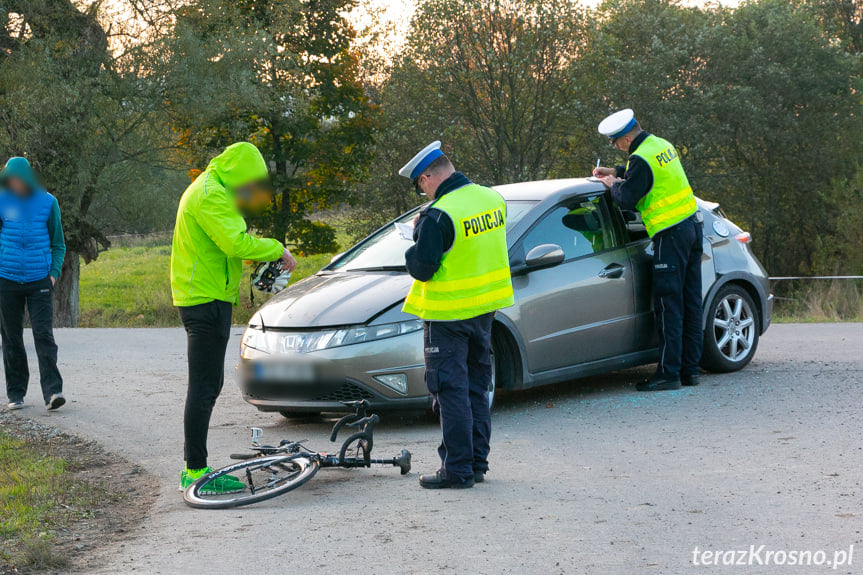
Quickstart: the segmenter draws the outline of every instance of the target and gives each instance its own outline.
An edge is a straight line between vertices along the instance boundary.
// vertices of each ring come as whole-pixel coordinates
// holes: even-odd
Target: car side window
[[[527,253],[536,246],[544,244],[555,244],[561,247],[567,260],[592,254],[613,247],[611,230],[603,197],[598,196],[593,198],[583,198],[559,205],[548,212],[525,236],[523,242],[524,253]]]

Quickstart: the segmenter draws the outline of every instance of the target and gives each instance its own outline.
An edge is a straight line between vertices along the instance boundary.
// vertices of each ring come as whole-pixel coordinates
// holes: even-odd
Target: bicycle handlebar
[[[359,425],[364,420],[368,418],[368,412],[370,405],[366,399],[347,402],[341,402],[347,407],[353,407],[354,413],[346,415],[341,418],[334,424],[330,439],[331,442],[335,442],[339,431],[344,425],[353,426]]]

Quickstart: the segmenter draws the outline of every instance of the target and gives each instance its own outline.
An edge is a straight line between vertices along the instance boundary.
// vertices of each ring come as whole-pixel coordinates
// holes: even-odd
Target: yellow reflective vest
[[[653,187],[638,203],[636,207],[640,212],[648,234],[652,237],[657,233],[681,222],[696,212],[697,206],[694,195],[675,148],[668,141],[650,134],[638,147],[633,155],[640,157],[649,165],[653,176]]]
[[[501,196],[493,190],[476,184],[469,184],[448,193],[434,202],[431,207],[445,212],[451,219],[455,228],[454,242],[450,250],[444,254],[440,267],[428,282],[414,281],[402,310],[426,320],[459,320],[468,319],[512,305],[514,302],[506,237],[506,205]]]

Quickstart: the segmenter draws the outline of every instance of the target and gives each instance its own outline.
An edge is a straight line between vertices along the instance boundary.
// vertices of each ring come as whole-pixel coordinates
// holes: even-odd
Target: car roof
[[[562,197],[592,193],[604,190],[604,186],[598,181],[588,178],[572,178],[518,183],[492,186],[507,201],[543,201],[555,197]]]

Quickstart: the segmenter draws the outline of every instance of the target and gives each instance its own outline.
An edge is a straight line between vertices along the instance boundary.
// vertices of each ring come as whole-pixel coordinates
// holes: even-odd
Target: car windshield
[[[336,260],[325,269],[329,271],[406,271],[404,254],[413,242],[402,237],[396,224],[405,224],[412,227],[413,220],[420,209],[416,209],[407,213],[364,240]],[[512,201],[507,203],[507,225],[513,225],[521,219],[536,203],[531,201]]]

